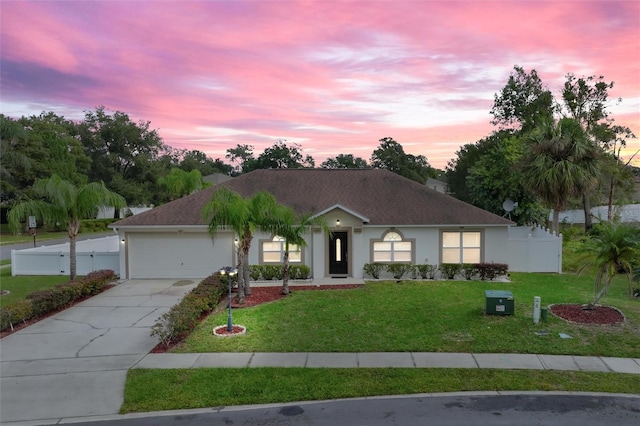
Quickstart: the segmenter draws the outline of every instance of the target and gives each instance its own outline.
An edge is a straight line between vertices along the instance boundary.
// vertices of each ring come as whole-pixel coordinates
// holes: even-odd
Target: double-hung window
[[[282,263],[286,246],[285,245],[285,239],[279,236],[275,236],[270,240],[263,240],[261,243],[261,259],[262,263]],[[300,247],[299,245],[289,244],[289,263],[300,263],[302,260],[302,255]]]
[[[479,231],[442,231],[442,263],[481,263],[481,255],[482,233]]]

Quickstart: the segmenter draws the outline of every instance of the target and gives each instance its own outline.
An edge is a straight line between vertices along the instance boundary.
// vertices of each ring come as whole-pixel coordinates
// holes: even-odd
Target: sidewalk
[[[348,353],[312,353],[231,353],[149,354],[142,358],[133,368],[165,369],[214,367],[231,368],[272,367],[325,368],[474,368],[497,369],[553,370],[597,372],[608,372],[634,374],[640,375],[640,358],[625,358],[557,355],[515,354],[430,353],[418,352]]]

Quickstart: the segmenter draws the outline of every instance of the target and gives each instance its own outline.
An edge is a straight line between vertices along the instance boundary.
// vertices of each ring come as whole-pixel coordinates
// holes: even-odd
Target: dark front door
[[[343,231],[333,231],[330,237],[329,248],[329,274],[348,275],[348,233]]]

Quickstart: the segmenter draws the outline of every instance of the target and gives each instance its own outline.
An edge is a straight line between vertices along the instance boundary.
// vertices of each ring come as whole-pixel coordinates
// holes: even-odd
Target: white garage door
[[[233,262],[233,239],[232,235],[218,234],[214,241],[207,233],[177,233],[165,234],[127,233],[127,250],[129,278],[203,278],[225,266],[231,266]]]

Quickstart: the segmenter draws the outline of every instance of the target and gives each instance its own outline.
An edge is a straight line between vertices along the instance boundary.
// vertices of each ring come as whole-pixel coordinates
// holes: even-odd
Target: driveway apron
[[[150,329],[159,317],[166,312],[197,284],[197,280],[175,280],[134,280],[121,282],[113,288],[2,339],[0,345],[0,425],[10,422],[50,420],[63,418],[117,414],[123,401],[126,373],[158,343],[157,338],[150,336]]]

